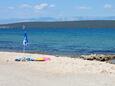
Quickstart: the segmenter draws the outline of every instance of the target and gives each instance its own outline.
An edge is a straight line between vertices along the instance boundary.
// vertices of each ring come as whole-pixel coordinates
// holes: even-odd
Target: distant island
[[[5,24],[0,24],[0,28],[8,28],[11,29],[9,28],[13,29],[18,28],[22,28],[23,25],[27,26],[25,27],[29,29],[30,28],[115,28],[115,20],[84,20],[82,21],[62,21],[58,22],[60,21],[54,22],[21,22],[17,23]]]

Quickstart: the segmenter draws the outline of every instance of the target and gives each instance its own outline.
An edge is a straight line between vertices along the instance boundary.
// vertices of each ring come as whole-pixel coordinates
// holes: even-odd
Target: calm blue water
[[[48,29],[50,28],[44,29],[35,29],[31,28],[33,29],[27,29],[27,32],[29,41],[29,45],[26,49],[27,52],[37,52],[49,54],[60,55],[72,55],[89,54],[93,53],[102,54],[115,54],[115,29],[71,29],[73,28],[67,29]],[[22,51],[23,49],[22,43],[24,32],[22,29],[9,29],[11,30],[5,29],[0,29],[0,50],[3,51]]]

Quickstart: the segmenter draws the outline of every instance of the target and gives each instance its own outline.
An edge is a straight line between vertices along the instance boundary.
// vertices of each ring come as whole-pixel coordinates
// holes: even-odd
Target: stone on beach
[[[110,55],[98,54],[92,54],[90,55],[81,55],[81,59],[82,58],[86,60],[93,60],[104,61],[108,61],[112,59],[115,59],[115,55]]]

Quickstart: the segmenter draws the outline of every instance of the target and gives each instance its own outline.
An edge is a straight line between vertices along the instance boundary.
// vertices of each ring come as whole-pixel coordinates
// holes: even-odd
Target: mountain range
[[[32,22],[22,22],[14,23],[6,24],[2,24],[1,23],[0,28],[4,28],[13,29],[18,28],[22,29],[22,26],[25,25],[27,29],[28,27],[28,29],[31,28],[38,28],[36,29],[43,28],[64,28],[62,29],[67,28],[115,28],[115,20],[81,20],[77,21],[57,21],[53,22],[55,21],[50,22],[52,21],[48,22],[50,21],[44,22],[34,22],[36,21]]]
[[[23,22],[49,22],[62,21],[74,21],[87,20],[115,20],[115,16],[110,16],[106,17],[105,15],[105,17],[101,17],[89,16],[81,17],[83,16],[77,16],[73,17],[68,17],[70,18],[66,17],[45,17],[31,18],[26,18],[28,19],[24,18],[14,18],[4,19],[0,19],[0,24],[6,24],[10,23]]]

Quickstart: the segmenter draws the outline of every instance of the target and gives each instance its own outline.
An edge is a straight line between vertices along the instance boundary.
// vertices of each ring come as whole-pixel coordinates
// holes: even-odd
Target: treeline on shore
[[[0,28],[22,28],[23,24],[24,25],[28,28],[115,28],[115,20],[89,20],[85,21],[62,21],[58,22],[60,21],[56,22],[20,22],[16,23],[4,24],[0,24]]]

